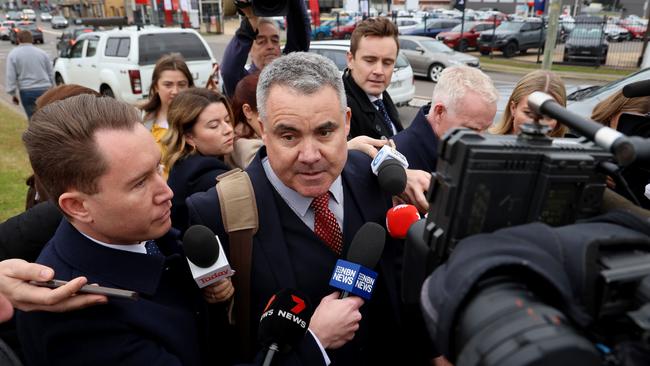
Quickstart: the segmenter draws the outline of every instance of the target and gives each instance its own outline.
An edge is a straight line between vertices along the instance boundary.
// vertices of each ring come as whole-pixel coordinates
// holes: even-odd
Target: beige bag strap
[[[237,168],[218,176],[216,185],[224,228],[229,235],[230,246],[230,264],[236,272],[232,279],[235,290],[234,306],[236,327],[238,330],[244,354],[251,355],[250,320],[250,295],[251,273],[252,245],[253,237],[257,231],[259,225],[257,207],[253,188],[249,177],[247,173]]]

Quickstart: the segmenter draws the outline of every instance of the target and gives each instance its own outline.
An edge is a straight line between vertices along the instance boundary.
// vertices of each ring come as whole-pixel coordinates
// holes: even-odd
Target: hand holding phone
[[[110,297],[114,297],[135,300],[139,298],[139,294],[133,291],[106,287],[93,285],[84,285],[78,292],[82,293],[91,294],[95,294],[104,295]],[[53,279],[49,281],[43,282],[34,281],[30,281],[31,284],[38,286],[52,288],[57,288],[67,284],[67,281]]]

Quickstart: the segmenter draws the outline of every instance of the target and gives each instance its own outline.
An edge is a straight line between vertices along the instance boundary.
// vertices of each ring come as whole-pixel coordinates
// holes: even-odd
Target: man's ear
[[[75,220],[80,222],[89,223],[93,221],[93,218],[91,213],[86,206],[87,194],[77,191],[72,191],[70,192],[65,192],[59,197],[58,202],[61,209],[66,215]]]
[[[351,70],[351,65],[353,61],[353,54],[349,51],[346,52],[347,67]]]
[[[352,116],[351,108],[347,107],[346,106],[345,117],[345,135],[346,137],[349,136],[350,128],[351,114]]]

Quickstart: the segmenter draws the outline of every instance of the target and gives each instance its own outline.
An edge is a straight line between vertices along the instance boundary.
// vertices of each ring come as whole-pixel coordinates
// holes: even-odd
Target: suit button
[[[381,127],[379,125],[375,125],[375,127],[376,131],[380,132],[381,131]]]

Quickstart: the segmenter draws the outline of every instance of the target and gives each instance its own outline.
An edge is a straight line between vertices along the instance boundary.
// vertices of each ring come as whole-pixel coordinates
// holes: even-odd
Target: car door
[[[77,84],[85,86],[85,84],[82,69],[82,59],[84,48],[86,44],[86,40],[79,40],[70,48],[69,55],[68,67],[67,71],[68,79],[64,81],[68,84]]]
[[[84,39],[85,45],[82,56],[80,59],[73,60],[73,64],[79,65],[78,75],[81,82],[78,83],[94,90],[99,91],[99,86],[100,77],[97,66],[97,48],[99,41],[99,36],[89,36]]]
[[[409,61],[414,73],[421,74],[426,74],[429,65],[429,61],[426,56],[426,52],[422,52],[417,49],[419,48],[425,50],[416,42],[411,40],[403,39],[399,39],[400,48]]]

